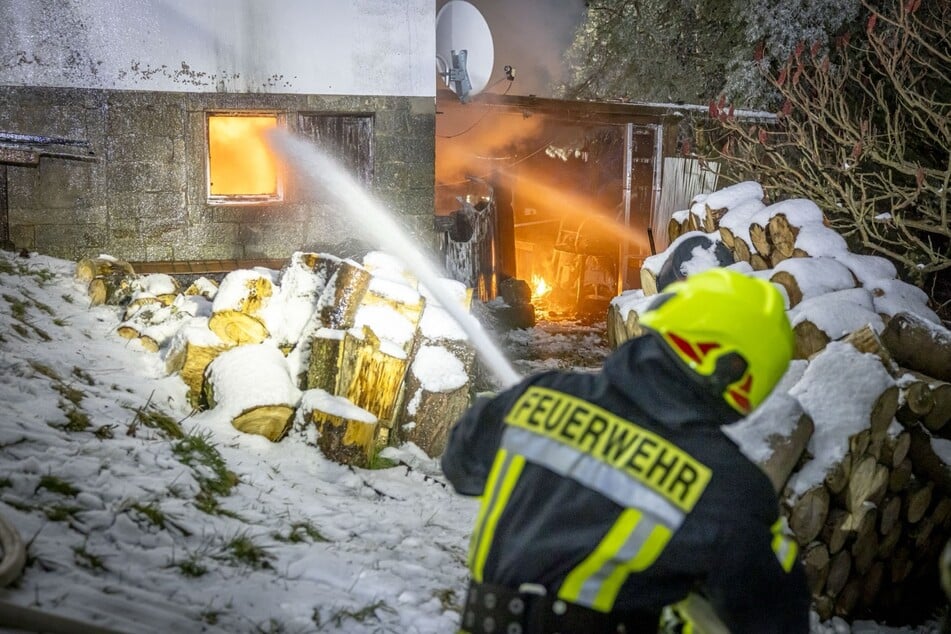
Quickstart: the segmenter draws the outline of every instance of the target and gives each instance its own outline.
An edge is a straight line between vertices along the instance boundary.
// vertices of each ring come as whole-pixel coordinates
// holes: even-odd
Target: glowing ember
[[[533,289],[532,298],[539,298],[549,293],[552,289],[543,277],[539,275],[532,275],[532,285]]]

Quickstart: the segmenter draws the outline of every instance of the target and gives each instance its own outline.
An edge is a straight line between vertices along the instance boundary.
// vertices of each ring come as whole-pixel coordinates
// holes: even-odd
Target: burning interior
[[[675,136],[666,129],[678,119],[665,109],[621,104],[600,104],[484,94],[463,105],[452,94],[437,99],[436,164],[436,213],[442,254],[451,275],[471,285],[484,301],[497,296],[500,282],[513,277],[530,283],[534,308],[550,319],[603,315],[609,301],[623,290],[639,287],[639,270],[644,258],[667,245],[652,243],[659,210],[665,147]]]
[[[282,200],[282,186],[277,159],[268,148],[265,134],[279,126],[278,114],[238,113],[208,113],[207,118],[208,152],[208,203],[213,204],[260,203]]]

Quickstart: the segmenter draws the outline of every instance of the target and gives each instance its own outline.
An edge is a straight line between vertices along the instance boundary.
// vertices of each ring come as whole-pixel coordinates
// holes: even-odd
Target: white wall
[[[0,0],[0,85],[17,85],[202,92],[237,92],[420,96],[435,96],[435,8],[433,0]]]

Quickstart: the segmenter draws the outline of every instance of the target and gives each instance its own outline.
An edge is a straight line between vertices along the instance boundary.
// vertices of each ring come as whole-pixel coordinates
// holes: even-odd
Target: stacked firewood
[[[117,334],[163,356],[168,374],[178,374],[187,386],[189,402],[198,410],[217,409],[226,414],[236,429],[278,441],[292,432],[317,445],[329,459],[365,467],[382,445],[412,441],[432,457],[442,453],[450,425],[469,404],[469,374],[476,355],[463,334],[431,294],[393,258],[376,251],[359,262],[326,254],[297,252],[280,271],[260,268],[231,271],[219,283],[200,277],[182,292],[176,279],[165,274],[137,275],[129,264],[104,255],[77,263],[76,279],[87,285],[92,304],[116,305],[121,312]],[[468,307],[471,294],[460,282],[444,279],[442,295]]]
[[[939,556],[951,534],[951,333],[927,305],[927,296],[919,289],[898,279],[893,265],[882,258],[849,253],[843,239],[827,226],[818,207],[803,199],[766,205],[759,184],[747,182],[696,198],[690,209],[676,214],[670,224],[671,247],[643,263],[641,289],[624,293],[613,301],[608,314],[608,340],[613,346],[642,333],[638,318],[657,292],[658,274],[680,241],[698,234],[729,248],[736,262],[728,267],[772,281],[785,297],[796,338],[795,358],[782,382],[758,412],[728,431],[753,460],[762,466],[779,492],[785,519],[800,548],[816,610],[822,620],[837,616],[844,618],[902,619],[919,609],[918,619],[928,616],[927,607],[940,607]],[[702,247],[682,264],[678,279],[717,264]]]

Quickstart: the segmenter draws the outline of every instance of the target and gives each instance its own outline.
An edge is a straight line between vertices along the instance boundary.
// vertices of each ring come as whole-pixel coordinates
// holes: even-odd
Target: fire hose
[[[43,632],[49,634],[119,634],[117,631],[103,628],[95,625],[47,613],[37,609],[0,601],[0,622],[3,626],[29,632]],[[26,550],[18,530],[0,514],[0,550],[3,554],[0,558],[0,589],[5,588],[19,578],[25,566],[26,560]]]
[[[16,529],[0,514],[0,549],[2,549],[2,558],[0,558],[0,587],[6,587],[20,575],[25,565],[26,557],[25,547]]]

